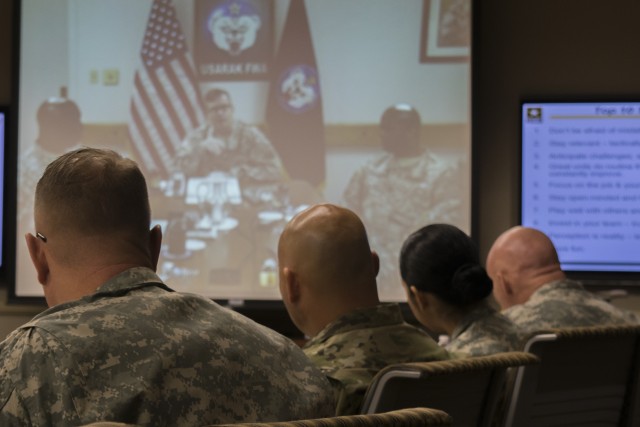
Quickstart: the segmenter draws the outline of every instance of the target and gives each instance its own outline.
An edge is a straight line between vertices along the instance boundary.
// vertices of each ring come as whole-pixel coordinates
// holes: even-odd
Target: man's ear
[[[500,284],[505,295],[510,298],[514,297],[515,289],[512,282],[509,277],[509,275],[501,271],[496,274],[497,280]]]
[[[373,262],[374,271],[374,275],[376,278],[379,272],[380,264],[379,257],[376,251],[371,251],[371,254]]]
[[[37,273],[37,278],[39,283],[44,286],[48,283],[49,273],[50,272],[49,265],[44,248],[42,246],[44,243],[30,233],[26,233],[25,238],[26,242],[31,259]]]
[[[418,307],[421,311],[425,311],[429,307],[430,303],[426,293],[419,290],[414,286],[409,287],[415,306]]]
[[[300,299],[301,295],[301,289],[298,276],[295,272],[288,267],[284,267],[283,271],[284,289],[284,293],[283,298],[286,298],[289,304],[293,304],[297,303]]]
[[[162,239],[162,230],[160,225],[156,225],[150,230],[149,235],[149,249],[151,256],[152,267],[154,271],[156,271],[161,249]]]

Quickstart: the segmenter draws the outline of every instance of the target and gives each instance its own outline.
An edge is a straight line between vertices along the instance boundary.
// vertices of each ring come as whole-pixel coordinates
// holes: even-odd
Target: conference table
[[[182,176],[175,176],[150,188],[150,200],[152,211],[152,222],[161,226],[163,231],[163,242],[157,271],[168,285],[176,290],[199,293],[209,297],[237,303],[247,299],[279,299],[277,271],[277,242],[286,223],[297,213],[322,200],[320,195],[310,184],[300,181],[288,181],[276,184],[259,185],[241,189],[237,179],[232,175],[221,172],[212,172],[209,176],[186,178]]]

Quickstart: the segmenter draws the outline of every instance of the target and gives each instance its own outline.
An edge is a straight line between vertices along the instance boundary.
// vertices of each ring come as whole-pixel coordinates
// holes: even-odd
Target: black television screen
[[[640,102],[524,102],[521,107],[522,140],[521,211],[521,224],[544,231],[556,245],[563,270],[579,273],[600,273],[606,276],[623,278],[625,273],[640,273],[640,153]]]
[[[9,126],[8,118],[9,108],[5,106],[0,106],[0,241],[4,242],[3,228],[4,218],[3,211],[4,213],[5,189],[4,179],[5,175],[5,149],[6,141],[8,138]],[[4,244],[0,244],[0,268],[5,264],[3,249]]]
[[[430,222],[452,222],[470,233],[469,38],[469,2],[403,0],[400,8],[397,0],[23,0],[19,6],[18,133],[18,187],[15,298],[40,298],[42,294],[25,247],[23,234],[32,230],[32,190],[46,163],[57,153],[81,145],[113,148],[137,160],[148,178],[154,222],[163,225],[164,243],[158,270],[172,287],[230,301],[278,300],[276,243],[286,220],[309,204],[324,201],[351,206],[363,218],[374,250],[380,252],[383,271],[378,281],[382,300],[405,301],[397,270],[398,251],[405,235]],[[283,165],[284,180],[274,185],[252,185],[251,179],[259,181],[267,169],[251,167],[251,162],[264,160],[257,150],[242,151],[245,166],[237,174],[223,158],[214,159],[203,168],[197,155],[174,171],[177,154],[187,135],[206,120],[200,96],[212,88],[224,89],[232,106],[218,106],[249,126],[253,135],[273,146]],[[379,122],[384,110],[397,103],[401,110],[413,105],[420,116],[420,136],[425,156],[396,162],[397,170],[407,171],[406,176],[381,172],[388,157],[380,141]],[[366,165],[374,176],[375,193],[365,194],[363,180],[353,178]],[[386,178],[399,179],[404,191],[388,191]],[[456,170],[446,182],[436,179],[443,170]],[[217,141],[208,141],[214,152]]]

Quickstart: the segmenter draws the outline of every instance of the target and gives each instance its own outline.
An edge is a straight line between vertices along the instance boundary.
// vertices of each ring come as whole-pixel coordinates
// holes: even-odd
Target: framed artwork
[[[420,48],[420,63],[445,62],[457,62],[468,61],[470,53],[471,29],[471,0],[423,0],[422,26]]]

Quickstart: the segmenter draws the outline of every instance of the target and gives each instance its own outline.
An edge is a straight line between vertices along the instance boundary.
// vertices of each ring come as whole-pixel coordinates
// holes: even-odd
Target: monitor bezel
[[[519,100],[517,113],[519,126],[518,157],[517,161],[518,169],[518,185],[517,212],[518,224],[522,225],[523,215],[523,171],[524,167],[523,148],[524,140],[523,135],[524,131],[523,110],[525,104],[590,104],[599,103],[603,104],[614,103],[636,103],[640,106],[640,95],[627,94],[618,96],[609,95],[561,96],[533,97],[523,97]],[[636,272],[605,271],[601,270],[574,270],[568,269],[564,271],[568,278],[582,281],[592,289],[610,289],[611,287],[637,289],[640,285],[640,271]]]

